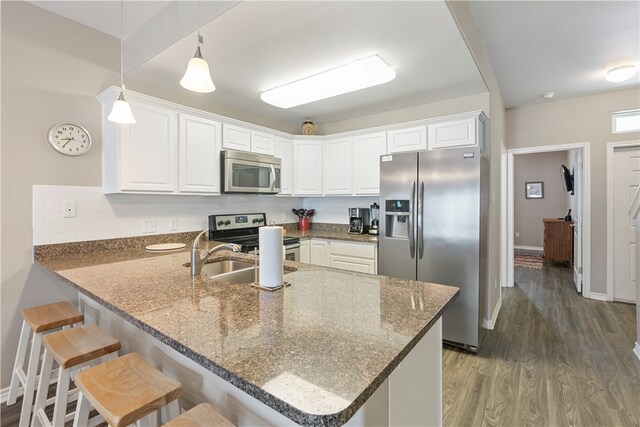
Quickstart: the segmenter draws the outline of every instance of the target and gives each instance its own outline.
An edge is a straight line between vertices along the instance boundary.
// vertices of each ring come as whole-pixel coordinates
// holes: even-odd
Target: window
[[[621,133],[639,131],[640,129],[640,110],[630,110],[617,112],[612,113],[612,133]]]

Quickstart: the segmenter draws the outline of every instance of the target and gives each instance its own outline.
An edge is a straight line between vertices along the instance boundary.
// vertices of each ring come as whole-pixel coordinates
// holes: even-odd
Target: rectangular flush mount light
[[[393,80],[397,73],[378,57],[374,55],[292,83],[269,90],[261,94],[261,99],[267,103],[285,109],[350,92],[382,84]]]

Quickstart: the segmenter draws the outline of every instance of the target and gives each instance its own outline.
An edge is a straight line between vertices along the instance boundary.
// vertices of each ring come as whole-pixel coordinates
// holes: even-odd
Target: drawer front
[[[331,242],[330,247],[331,255],[337,255],[342,256],[362,258],[374,260],[375,258],[375,249],[376,249],[374,244],[364,244],[341,242]]]
[[[331,255],[330,260],[329,267],[335,268],[362,273],[375,274],[375,261],[373,260],[362,259],[353,257],[346,257]]]

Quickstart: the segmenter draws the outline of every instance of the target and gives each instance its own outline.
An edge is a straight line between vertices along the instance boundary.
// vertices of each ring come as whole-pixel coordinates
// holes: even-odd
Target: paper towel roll
[[[283,228],[275,226],[264,226],[259,228],[259,260],[260,264],[259,277],[260,285],[266,287],[276,287],[283,284]]]

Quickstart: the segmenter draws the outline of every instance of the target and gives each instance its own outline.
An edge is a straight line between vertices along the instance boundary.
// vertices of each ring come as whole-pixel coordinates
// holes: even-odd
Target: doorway
[[[572,209],[573,229],[572,236],[574,240],[573,257],[573,273],[576,290],[586,297],[591,297],[590,288],[590,263],[581,261],[590,259],[590,216],[583,214],[590,212],[590,143],[560,145],[513,149],[507,150],[507,189],[508,197],[506,221],[507,225],[507,286],[514,286],[514,254],[516,245],[515,214],[515,200],[517,192],[525,193],[525,188],[515,188],[515,156],[529,154],[560,152],[570,152],[575,154],[572,160],[572,165],[575,190],[570,204]],[[562,185],[560,170],[558,170],[556,181],[547,185]],[[541,249],[542,244],[538,245],[522,245],[536,251]],[[544,198],[544,182],[542,188]]]
[[[623,143],[609,143],[607,147],[607,246],[608,261],[607,266],[607,296],[609,300],[635,303],[637,282],[634,262],[637,249],[634,224],[629,214],[629,208],[640,183],[640,143],[635,141]]]

